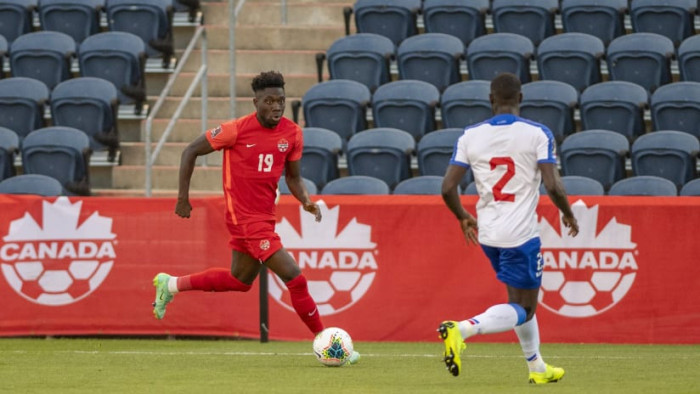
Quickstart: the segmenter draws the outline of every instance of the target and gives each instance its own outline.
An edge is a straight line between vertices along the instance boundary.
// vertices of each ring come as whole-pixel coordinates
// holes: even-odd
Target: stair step
[[[274,49],[284,50],[289,49],[326,51],[334,41],[346,35],[342,24],[335,26],[299,26],[289,25],[279,26],[270,24],[255,26],[249,25],[237,26],[235,33],[236,49],[263,49],[267,50]],[[206,25],[208,49],[229,49],[229,26],[222,26]],[[182,42],[176,42],[176,48],[186,48],[190,38],[181,37]]]
[[[210,166],[206,167],[196,167],[191,180],[190,189],[197,192],[202,191],[221,192],[222,188],[222,174],[220,166]],[[143,166],[124,166],[114,167],[112,176],[114,189],[145,189],[145,170]],[[178,180],[179,166],[154,166],[152,174],[152,186],[155,189],[172,190],[177,190]]]
[[[284,74],[286,84],[285,89],[287,95],[292,96],[301,97],[312,86],[317,83],[317,74]],[[230,74],[226,73],[210,73],[207,80],[208,86],[208,95],[211,97],[230,97]],[[169,95],[172,96],[184,96],[196,74],[191,72],[183,72],[177,78]],[[252,79],[258,74],[244,74],[238,73],[236,77],[236,96],[252,96],[251,84]],[[167,82],[169,75],[160,75],[157,77],[149,78],[147,86],[147,91],[150,96],[159,96]],[[192,96],[199,97],[201,91],[199,83]],[[324,80],[328,80],[329,76],[324,74]]]
[[[186,142],[166,142],[161,149],[155,164],[157,166],[179,166],[181,155],[184,149],[189,144]],[[141,142],[130,142],[126,143],[122,143],[120,147],[122,154],[122,165],[129,166],[141,166],[145,165],[145,143]],[[197,165],[217,166],[221,166],[222,162],[222,152],[216,151],[206,155],[206,161],[204,157],[197,158]],[[156,143],[152,143],[151,152],[155,151]]]
[[[312,74],[316,72],[316,55],[319,51],[311,50],[236,50],[236,74],[255,74],[267,70],[276,70],[286,74]],[[219,74],[230,72],[229,52],[225,50],[210,50],[206,52],[208,56],[209,73]],[[194,50],[184,66],[182,71],[197,72],[201,64],[201,50]]]
[[[312,2],[306,1],[288,1],[286,9],[286,25],[313,25],[317,26],[327,25],[344,26],[343,8],[353,3],[351,2],[326,1],[322,2]],[[279,1],[274,2],[268,1],[247,1],[240,10],[237,20],[237,25],[268,25],[272,24],[285,25],[282,19],[283,10]],[[229,25],[228,2],[206,4],[203,11],[204,23],[212,25]]]
[[[207,101],[207,119],[223,119],[230,118],[230,99],[227,97],[210,97]],[[182,119],[201,119],[201,98],[197,97],[193,97],[184,107],[180,117]],[[181,100],[179,97],[167,97],[160,110],[156,115],[158,119],[170,119],[174,113]],[[251,97],[239,97],[235,99],[236,101],[236,117],[243,116],[255,111]],[[292,120],[292,114],[291,103],[295,100],[300,100],[300,97],[287,97],[287,104],[284,115]],[[151,103],[155,102],[155,97],[150,97]]]

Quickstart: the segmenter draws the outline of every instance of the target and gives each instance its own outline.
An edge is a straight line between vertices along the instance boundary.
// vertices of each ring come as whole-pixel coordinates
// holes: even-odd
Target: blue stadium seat
[[[411,156],[415,149],[415,141],[409,133],[398,129],[386,128],[374,128],[355,134],[348,143],[346,152],[348,171],[350,175],[363,175],[375,177],[382,180],[392,188],[401,181],[410,177],[411,173],[410,164]]]
[[[399,76],[401,80],[420,80],[434,85],[439,91],[443,91],[446,87],[461,80],[460,69],[460,60],[464,55],[464,45],[460,40],[453,36],[441,33],[425,33],[405,39],[397,49],[397,60]]]
[[[328,67],[331,79],[344,79],[356,81],[362,83],[372,91],[391,80],[390,67],[390,62],[396,51],[394,44],[387,38],[381,35],[366,33],[360,33],[343,37],[335,41],[326,52]]]
[[[604,189],[602,184],[596,180],[588,177],[571,175],[561,177],[562,183],[566,191],[567,195],[578,195],[601,196],[605,194]]]
[[[441,189],[443,178],[442,176],[433,176],[427,175],[407,179],[396,185],[392,194],[399,195],[437,195],[441,194]]]
[[[610,81],[589,86],[580,96],[580,117],[583,130],[594,129],[601,129],[615,131],[625,136],[631,140],[645,132],[644,109],[648,104],[649,99],[647,91],[640,86],[629,82],[619,81]]]
[[[26,194],[37,195],[47,197],[59,196],[64,194],[63,188],[59,181],[47,175],[35,174],[22,174],[4,180],[0,182],[0,194]]]
[[[695,179],[691,181],[682,186],[679,196],[700,196],[700,179]]]
[[[681,80],[688,81],[700,82],[700,35],[695,35],[684,40],[678,48],[678,64]]]
[[[24,174],[40,174],[50,176],[58,180],[69,193],[79,195],[89,195],[90,191],[88,166],[90,153],[89,144],[89,139],[86,134],[79,130],[73,128],[58,126],[54,126],[35,130],[28,135],[22,142],[21,152]]]
[[[700,150],[700,143],[695,136],[679,131],[657,131],[640,136],[633,142],[631,150],[631,162],[634,175],[651,175],[660,177],[670,180],[679,188],[684,184],[697,176],[696,167],[698,154]]]
[[[678,82],[662,86],[653,93],[650,99],[650,104],[653,130],[674,130],[686,132],[700,139],[700,82]]]
[[[60,32],[48,31],[42,31],[25,34],[17,38],[12,44],[10,50],[10,63],[13,76],[18,77],[34,78],[44,83],[49,89],[53,89],[57,84],[70,78],[72,59],[76,51],[75,41],[69,36]]]
[[[0,127],[5,127],[16,132],[21,140],[33,130],[44,126],[44,105],[49,98],[49,91],[45,84],[35,79],[19,77],[0,80]]]
[[[462,194],[467,195],[478,195],[478,191],[476,186],[476,182],[472,181],[467,186],[467,187],[462,190]]]
[[[400,80],[383,85],[377,89],[372,97],[372,112],[375,127],[384,127],[401,129],[409,133],[417,140],[427,133],[435,129],[435,108],[439,102],[440,94],[436,87],[426,82],[414,80]]]
[[[490,81],[472,80],[458,83],[450,86],[445,90],[441,96],[440,103],[442,123],[445,128],[458,128],[462,129],[466,126],[481,122],[492,117],[493,113],[489,97],[490,93]]]
[[[33,18],[33,12],[36,8],[37,4],[37,0],[0,0],[0,35],[6,39],[8,43],[12,43],[16,38],[32,30]]]
[[[608,196],[677,196],[678,192],[675,185],[670,181],[666,179],[654,176],[635,176],[629,178],[623,179],[614,183],[608,192]]]
[[[563,82],[555,81],[535,81],[522,85],[522,91],[523,99],[521,103],[521,116],[525,118],[545,125],[551,130],[557,142],[561,142],[565,136],[569,135],[575,131],[576,126],[574,120],[574,110],[578,103],[578,91],[572,86]]]
[[[616,38],[610,43],[607,49],[606,57],[610,80],[633,82],[652,92],[660,86],[669,83],[672,79],[670,63],[675,51],[673,43],[669,38],[653,33],[634,33]]]
[[[495,33],[512,33],[521,35],[530,39],[535,46],[551,35],[555,34],[554,15],[558,10],[559,0],[492,0],[491,11]]]
[[[423,176],[429,175],[440,176],[444,176],[450,161],[454,152],[454,148],[458,138],[464,133],[464,128],[448,128],[434,131],[425,135],[418,143],[416,151],[419,174]],[[463,187],[473,180],[472,172],[468,171],[461,183]]]
[[[307,190],[310,195],[314,195],[318,194],[318,188],[314,182],[306,178],[301,178]],[[284,174],[280,179],[278,183],[278,188],[281,195],[290,195],[291,193],[286,181]]]
[[[582,33],[563,33],[546,38],[537,48],[537,59],[539,80],[553,80],[568,83],[581,92],[590,85],[601,82],[600,61],[605,52],[605,47],[602,41],[596,37]]]
[[[576,175],[588,177],[597,180],[607,189],[615,182],[625,177],[625,158],[629,150],[629,142],[625,137],[615,132],[604,130],[589,130],[572,134],[564,140],[561,146],[561,164],[563,176]]]
[[[330,130],[321,128],[308,127],[303,129],[304,146],[301,161],[301,173],[303,177],[308,179],[320,188],[323,188],[328,181],[338,178],[339,174],[338,165],[338,156],[343,150],[343,142],[338,134]]]
[[[535,49],[531,41],[526,37],[510,33],[492,33],[474,39],[467,48],[467,63],[470,80],[491,80],[502,72],[510,72],[518,76],[523,84],[531,81],[530,70],[530,61],[534,53]]]
[[[475,0],[467,2],[463,0],[424,0],[423,5],[423,16],[426,33],[442,33],[451,35],[460,39],[465,46],[469,44],[473,39],[482,35],[486,34],[485,21],[485,16],[489,8],[489,0]]]
[[[322,189],[321,194],[326,195],[386,195],[390,194],[390,188],[385,182],[380,179],[368,176],[355,175],[357,176],[347,176],[336,179],[330,182]]]
[[[134,104],[139,114],[146,99],[145,86],[145,45],[139,37],[130,33],[122,32],[106,32],[93,35],[84,40],[80,46],[78,57],[81,76],[101,78],[110,81],[118,90],[120,104]]]
[[[19,152],[19,138],[15,132],[9,129],[0,126],[0,181],[15,175],[14,160],[15,155]]]
[[[84,0],[79,2],[72,0],[40,0],[38,12],[41,28],[46,31],[57,31],[71,36],[75,42],[80,43],[86,38],[91,35],[96,34],[100,31],[100,16],[105,4],[105,0]]]
[[[350,80],[330,80],[313,86],[302,96],[302,102],[304,117],[306,127],[317,127],[329,129],[339,134],[344,141],[348,140],[356,133],[367,128],[367,107],[370,103],[371,95],[369,88],[361,83]]]
[[[143,40],[148,57],[162,57],[164,69],[169,67],[170,60],[174,52],[172,28],[173,14],[172,0],[108,0],[106,4],[106,10],[109,30],[115,32],[127,32],[137,36]]]
[[[624,16],[628,7],[628,0],[562,0],[561,7],[561,19],[564,32],[575,32],[588,34],[597,37],[606,45],[616,38],[625,33]]]
[[[355,16],[356,28],[358,33],[373,33],[382,35],[392,40],[395,45],[399,45],[405,38],[418,34],[417,21],[417,15],[421,8],[421,0],[404,0],[400,1],[386,0],[357,0],[353,8]]]
[[[50,103],[53,125],[73,127],[86,133],[90,138],[90,146],[93,151],[110,150],[110,160],[115,158],[115,152],[119,145],[119,140],[117,128],[118,93],[113,84],[103,79],[88,77],[82,77],[69,80],[61,83],[55,87],[51,94]]]
[[[668,38],[677,46],[686,38],[695,34],[694,21],[694,15],[698,5],[697,0],[635,0],[631,2],[630,11],[630,18],[632,26],[634,32],[642,32],[659,34]]]

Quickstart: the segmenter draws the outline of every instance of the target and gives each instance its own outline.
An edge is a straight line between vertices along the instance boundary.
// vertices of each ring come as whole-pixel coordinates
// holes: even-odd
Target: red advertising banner
[[[194,209],[190,220],[175,216],[173,198],[44,198],[0,194],[0,336],[53,335],[201,335],[258,337],[258,284],[247,293],[217,293],[189,292],[176,295],[163,321],[152,316],[153,276],[160,271],[177,276],[231,264],[227,230],[223,222],[224,202],[221,198],[192,199]],[[323,220],[318,224],[290,196],[283,196],[279,205],[277,230],[284,244],[302,268],[326,325],[343,327],[358,341],[437,341],[435,329],[442,320],[465,320],[495,304],[507,301],[503,284],[498,282],[480,248],[466,245],[457,223],[438,196],[322,196]],[[700,222],[700,198],[588,197],[571,200],[582,231],[576,239],[561,234],[557,209],[544,197],[539,208],[545,270],[538,313],[543,342],[635,343],[700,343],[700,298],[697,227]],[[310,339],[311,335],[292,309],[285,286],[272,274],[269,281],[270,339]],[[515,341],[513,332],[473,338],[487,342]],[[462,201],[473,213],[476,197],[465,196]]]

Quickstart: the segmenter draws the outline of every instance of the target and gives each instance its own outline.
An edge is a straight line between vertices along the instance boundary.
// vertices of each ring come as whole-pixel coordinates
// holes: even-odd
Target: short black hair
[[[521,90],[521,83],[519,78],[515,74],[509,73],[501,73],[492,80],[490,87],[491,93],[496,101],[501,102],[518,103],[519,101]]]
[[[266,72],[262,72],[253,79],[251,85],[253,91],[256,92],[263,90],[267,88],[284,88],[285,83],[284,78],[282,74],[276,71],[268,71]]]

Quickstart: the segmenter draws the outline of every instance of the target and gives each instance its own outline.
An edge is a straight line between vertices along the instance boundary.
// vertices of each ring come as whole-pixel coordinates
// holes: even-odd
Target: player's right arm
[[[208,154],[214,151],[205,134],[201,134],[185,148],[181,156],[179,173],[178,196],[175,212],[179,216],[185,218],[190,218],[190,213],[192,208],[189,201],[189,195],[190,181],[194,170],[196,157]]]
[[[478,239],[476,234],[477,228],[477,220],[468,212],[463,207],[459,196],[458,187],[461,181],[466,174],[467,168],[459,165],[450,164],[448,167],[445,175],[443,179],[442,187],[441,191],[443,200],[447,206],[459,221],[467,243],[478,244]]]
[[[542,175],[542,180],[549,197],[558,209],[562,212],[563,216],[562,220],[564,224],[569,230],[569,235],[574,236],[578,235],[579,230],[576,218],[574,216],[567,198],[567,196],[557,169],[555,163],[538,163],[538,166]]]

